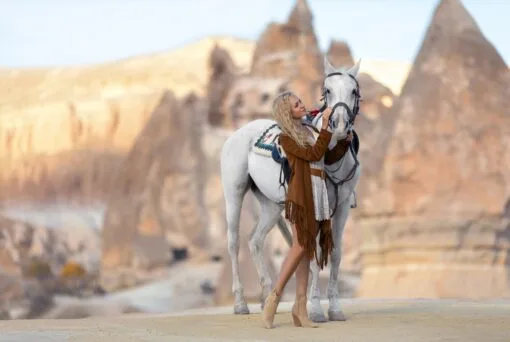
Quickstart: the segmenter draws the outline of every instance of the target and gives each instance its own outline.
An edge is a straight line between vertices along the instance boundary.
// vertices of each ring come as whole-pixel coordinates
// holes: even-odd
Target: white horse
[[[263,257],[263,247],[266,236],[280,220],[279,228],[287,239],[291,234],[285,224],[281,225],[281,217],[285,195],[284,188],[280,187],[279,179],[281,166],[270,157],[262,155],[253,151],[255,142],[275,121],[267,119],[256,119],[237,129],[225,142],[221,154],[221,177],[226,205],[226,213],[228,241],[228,249],[232,264],[233,280],[233,292],[235,297],[234,314],[248,314],[249,310],[244,298],[243,287],[240,281],[238,255],[240,243],[239,238],[239,222],[243,199],[248,190],[252,191],[260,205],[260,217],[249,239],[249,247],[262,287],[261,305],[272,290],[272,281]],[[352,150],[348,150],[342,159],[326,167],[329,203],[332,207],[337,203],[332,219],[334,246],[330,260],[330,275],[328,289],[329,308],[328,313],[329,320],[346,320],[339,305],[338,279],[343,231],[351,206],[351,200],[360,176],[361,166]],[[325,57],[325,75],[323,90],[325,104],[334,109],[330,119],[334,131],[328,148],[333,149],[339,139],[344,139],[352,126],[354,117],[357,112],[352,113],[358,104],[359,96],[359,87],[356,78],[359,68],[359,62],[346,71],[336,70]],[[311,307],[309,311],[310,318],[316,322],[327,321],[320,303],[320,291],[318,286],[319,268],[316,262],[312,262],[311,267],[312,278],[310,288]],[[321,113],[312,121],[316,128],[321,128]]]

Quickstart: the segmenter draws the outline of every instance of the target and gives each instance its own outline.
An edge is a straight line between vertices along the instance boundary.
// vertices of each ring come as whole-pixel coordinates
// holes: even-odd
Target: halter
[[[345,102],[339,102],[334,105],[332,109],[333,114],[338,107],[343,107],[347,112],[349,117],[348,126],[350,132],[354,123],[355,119],[359,112],[360,92],[359,84],[355,77],[348,73],[346,74],[353,79],[356,85],[356,89],[354,90],[354,94],[355,98],[354,105],[352,110]],[[322,117],[322,113],[328,106],[326,93],[326,89],[324,83],[327,78],[333,76],[341,76],[345,74],[341,72],[334,72],[326,75],[323,82],[321,95],[322,95],[320,100],[324,102],[323,106],[319,109],[320,114],[316,117]],[[331,128],[336,128],[334,123],[330,116],[329,124]]]

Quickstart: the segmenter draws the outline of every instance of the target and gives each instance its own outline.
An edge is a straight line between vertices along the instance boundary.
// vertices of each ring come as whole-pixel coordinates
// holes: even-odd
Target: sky
[[[174,49],[208,36],[230,36],[256,40],[271,21],[282,22],[286,20],[296,0],[79,0],[0,0],[0,67],[36,67],[93,64]],[[326,51],[332,38],[347,41],[355,58],[391,60],[412,62],[418,50],[438,0],[307,0],[314,15],[314,24],[320,47]],[[510,0],[461,0],[464,5],[475,19],[486,37],[496,48],[506,62],[510,64],[510,41],[507,36],[510,31]]]

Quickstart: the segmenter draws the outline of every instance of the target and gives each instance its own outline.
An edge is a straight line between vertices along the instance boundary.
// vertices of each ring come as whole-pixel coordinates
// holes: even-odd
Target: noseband
[[[360,93],[359,84],[355,77],[348,73],[346,74],[354,80],[356,85],[356,89],[354,91],[355,100],[354,105],[352,110],[345,102],[339,102],[334,105],[332,109],[333,114],[338,107],[343,107],[347,111],[349,119],[347,124],[350,131],[354,123],[355,119],[359,112]],[[332,72],[334,73],[327,74],[324,79],[322,89],[322,94],[321,101],[324,101],[324,105],[319,109],[320,114],[322,117],[322,113],[328,106],[326,93],[326,89],[324,85],[326,78],[337,75],[340,76],[345,74],[341,72]],[[331,128],[336,128],[330,116],[329,124]]]

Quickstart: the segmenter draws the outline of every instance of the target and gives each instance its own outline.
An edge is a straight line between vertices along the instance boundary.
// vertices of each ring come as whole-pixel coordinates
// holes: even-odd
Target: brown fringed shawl
[[[315,256],[321,270],[327,264],[329,255],[333,247],[333,240],[330,220],[316,221],[314,211],[314,206],[310,166],[310,161],[319,161],[326,153],[325,163],[330,164],[340,158],[346,151],[348,144],[346,141],[341,141],[336,145],[334,149],[328,152],[328,146],[332,133],[322,128],[314,146],[300,147],[292,138],[281,132],[280,139],[280,143],[285,152],[292,171],[285,203],[285,217],[296,226],[298,242],[305,250],[307,256],[311,259]],[[321,249],[320,258],[318,257],[316,247],[316,238],[318,233],[320,233],[319,242]]]

